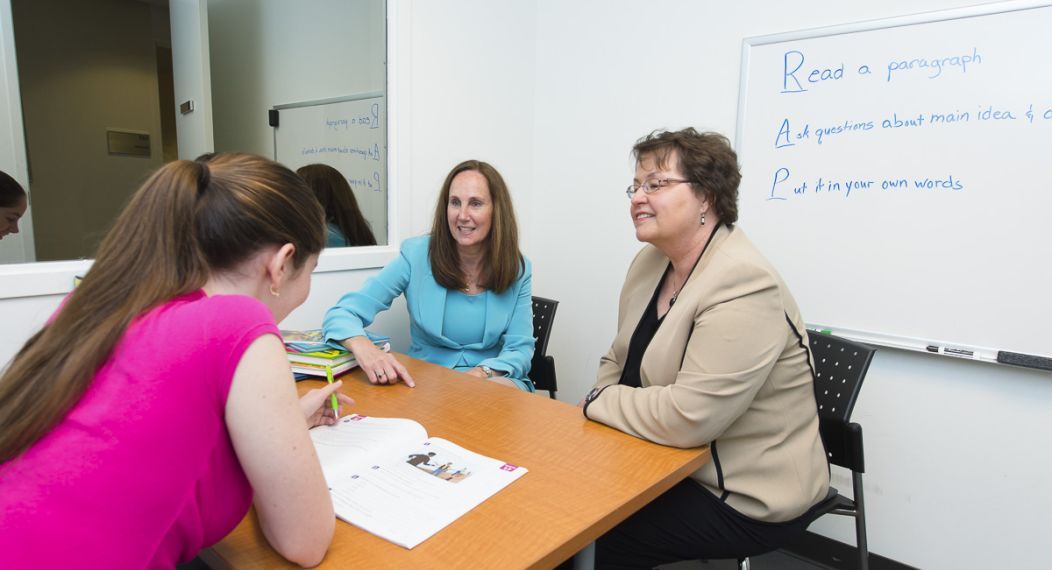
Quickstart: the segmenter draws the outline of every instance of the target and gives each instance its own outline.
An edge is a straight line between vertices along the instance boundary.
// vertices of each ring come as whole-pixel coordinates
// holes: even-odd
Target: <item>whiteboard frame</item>
[[[1000,2],[953,9],[925,12],[909,15],[757,36],[745,37],[742,42],[738,105],[734,144],[740,167],[748,159],[742,155],[747,101],[751,49],[755,47],[779,43],[899,27],[1021,11],[1052,6],[1052,2],[1032,0],[1013,0],[1005,2]],[[958,343],[948,344],[941,340],[892,335],[807,322],[807,328],[874,345],[956,358],[962,358],[932,352],[931,347],[959,349],[972,352],[971,360],[999,364],[997,358],[999,350],[992,347],[962,344]]]
[[[288,109],[324,105],[343,102],[363,100],[373,98],[384,97],[384,92],[376,91],[344,96],[284,104],[275,105],[271,108],[278,111]]]

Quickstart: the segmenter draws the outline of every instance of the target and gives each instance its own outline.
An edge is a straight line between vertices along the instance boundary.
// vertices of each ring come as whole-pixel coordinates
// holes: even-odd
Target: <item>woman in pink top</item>
[[[322,561],[334,530],[334,510],[306,428],[335,421],[328,400],[339,384],[307,394],[299,402],[276,324],[307,298],[312,272],[325,239],[324,212],[301,178],[275,162],[249,155],[224,154],[203,162],[177,161],[160,168],[135,195],[103,241],[91,270],[48,324],[28,341],[0,377],[0,568],[53,567],[171,568],[230,533],[254,502],[264,534],[276,550],[293,562],[312,567]]]

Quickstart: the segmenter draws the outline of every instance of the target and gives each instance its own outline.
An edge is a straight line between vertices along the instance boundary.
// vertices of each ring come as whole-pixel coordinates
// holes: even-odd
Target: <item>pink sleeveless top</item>
[[[193,558],[200,549],[213,544],[228,534],[247,513],[253,493],[235,454],[224,421],[225,406],[234,371],[247,347],[262,334],[280,335],[269,310],[259,300],[243,296],[206,296],[201,290],[171,300],[136,319],[96,375],[86,393],[55,428],[18,458],[0,466],[0,568],[48,567],[169,568]]]

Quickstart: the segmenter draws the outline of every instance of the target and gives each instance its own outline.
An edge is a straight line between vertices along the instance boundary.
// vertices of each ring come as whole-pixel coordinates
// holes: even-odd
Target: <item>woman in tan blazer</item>
[[[684,559],[742,557],[776,549],[806,529],[811,509],[825,496],[829,482],[828,466],[819,434],[811,361],[804,323],[794,300],[777,273],[736,225],[739,176],[737,157],[724,136],[687,129],[675,132],[655,132],[635,144],[636,176],[627,190],[637,239],[649,243],[634,258],[620,296],[617,337],[600,364],[596,386],[583,401],[585,417],[647,440],[676,447],[710,446],[712,461],[601,538],[597,544],[596,565],[602,568],[641,568]]]

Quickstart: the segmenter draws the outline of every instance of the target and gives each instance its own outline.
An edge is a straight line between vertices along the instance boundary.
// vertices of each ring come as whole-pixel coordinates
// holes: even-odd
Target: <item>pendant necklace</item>
[[[477,286],[478,282],[479,272],[477,272],[473,279],[469,279],[467,271],[462,270],[464,274],[464,278],[465,286],[462,290],[465,294],[469,294],[473,286]]]
[[[673,306],[678,298],[678,296],[700,261],[716,232],[719,228],[720,224],[717,224],[713,229],[701,251],[698,255],[690,271],[683,280],[679,287],[675,289],[669,303],[669,309]],[[670,263],[670,269],[674,269]],[[674,275],[674,270],[670,272]]]
[[[691,272],[687,274],[683,281],[678,288],[674,289],[673,294],[669,302],[670,309],[675,303],[678,298],[679,294],[686,282],[690,277],[694,269],[700,260],[701,255],[700,253],[692,267]],[[704,254],[704,248],[701,253]]]

